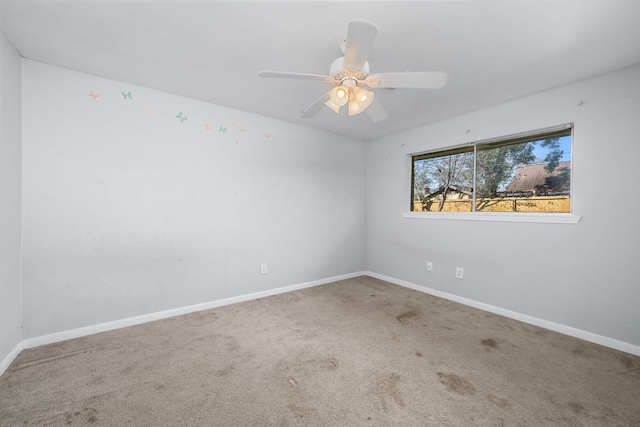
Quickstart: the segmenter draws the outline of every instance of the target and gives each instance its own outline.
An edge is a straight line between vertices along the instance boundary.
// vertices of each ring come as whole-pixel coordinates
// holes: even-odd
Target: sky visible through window
[[[559,138],[559,147],[563,152],[563,154],[559,161],[563,162],[566,161],[571,161],[571,136],[564,136]],[[535,142],[534,154],[536,157],[538,163],[543,163],[545,157],[549,151],[547,148],[541,147],[541,141]]]

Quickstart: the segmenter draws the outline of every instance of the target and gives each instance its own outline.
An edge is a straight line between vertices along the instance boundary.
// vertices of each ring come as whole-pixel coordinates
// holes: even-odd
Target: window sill
[[[428,219],[461,220],[484,221],[509,222],[549,223],[577,224],[580,220],[582,216],[566,213],[512,213],[490,212],[402,212],[403,218]]]

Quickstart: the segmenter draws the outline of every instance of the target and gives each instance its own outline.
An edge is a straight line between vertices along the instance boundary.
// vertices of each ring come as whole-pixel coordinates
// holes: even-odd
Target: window
[[[571,213],[571,164],[572,126],[567,126],[471,144],[463,147],[412,155],[412,179],[411,212],[470,212]]]

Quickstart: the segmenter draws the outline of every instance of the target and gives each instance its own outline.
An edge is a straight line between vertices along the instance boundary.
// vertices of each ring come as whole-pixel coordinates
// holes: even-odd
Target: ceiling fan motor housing
[[[368,61],[365,62],[363,68],[359,70],[352,68],[344,68],[343,66],[344,56],[338,58],[332,62],[330,69],[330,74],[336,84],[344,84],[349,85],[345,80],[354,80],[356,85],[366,79],[369,73],[369,65]]]

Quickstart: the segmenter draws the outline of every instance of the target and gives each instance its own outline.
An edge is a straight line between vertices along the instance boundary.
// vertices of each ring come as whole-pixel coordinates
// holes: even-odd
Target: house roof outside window
[[[538,164],[522,166],[517,169],[511,182],[506,189],[506,193],[533,193],[534,195],[549,194],[568,194],[570,189],[571,161],[559,162],[557,167],[550,174],[545,168],[547,164]]]

